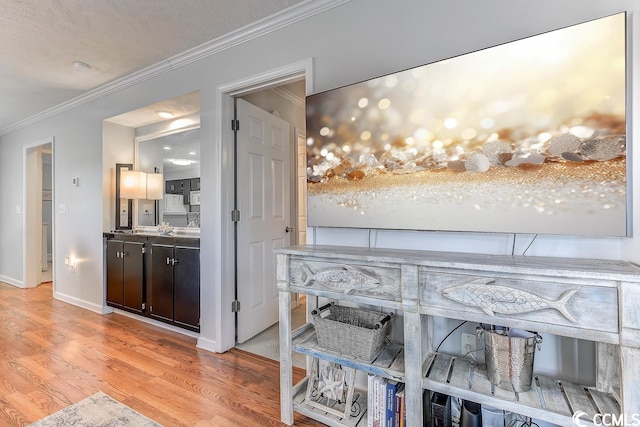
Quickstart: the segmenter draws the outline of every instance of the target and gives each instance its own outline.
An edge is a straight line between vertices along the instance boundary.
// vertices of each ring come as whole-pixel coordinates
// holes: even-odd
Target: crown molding
[[[288,26],[346,3],[351,0],[307,0],[297,5],[217,38],[152,65],[141,70],[118,79],[87,92],[84,94],[15,123],[0,130],[0,137],[62,112],[90,102],[170,71],[218,53],[282,28]]]
[[[279,96],[291,102],[298,107],[303,108],[305,107],[305,99],[298,96],[289,90],[285,88],[278,86],[273,87],[269,88],[270,91]]]

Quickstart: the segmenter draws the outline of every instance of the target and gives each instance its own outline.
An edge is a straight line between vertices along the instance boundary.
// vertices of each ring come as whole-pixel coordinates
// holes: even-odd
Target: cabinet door
[[[186,179],[182,180],[182,186],[183,192],[182,190],[183,198],[183,204],[188,205],[190,204],[190,200],[191,180],[189,179]]]
[[[176,246],[175,251],[176,262],[174,271],[175,283],[174,287],[175,297],[175,307],[174,318],[175,322],[199,328],[200,308],[200,252],[199,248]]]
[[[143,250],[144,244],[137,242],[124,242],[123,275],[123,305],[128,308],[139,312],[143,312],[144,292],[144,265]]]
[[[123,262],[121,255],[123,252],[123,242],[115,240],[107,240],[107,269],[106,273],[107,277],[106,301],[109,305],[121,307],[123,304]]]
[[[200,189],[200,178],[192,178],[190,181],[190,187],[191,191],[199,191]]]
[[[170,194],[182,194],[183,192],[183,181],[181,180],[168,180],[165,184],[165,193]]]
[[[159,317],[164,319],[173,320],[173,302],[174,298],[173,291],[174,247],[166,245],[154,244],[151,247],[151,282],[149,287],[150,299],[150,316]]]

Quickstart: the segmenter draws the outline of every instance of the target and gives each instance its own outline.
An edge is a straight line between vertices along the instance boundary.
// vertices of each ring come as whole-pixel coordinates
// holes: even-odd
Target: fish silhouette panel
[[[374,290],[383,287],[379,278],[358,268],[347,265],[340,265],[313,271],[307,264],[302,264],[303,276],[303,286],[308,286],[314,283],[318,284],[323,287],[338,292],[342,292],[346,294],[356,291]]]
[[[442,296],[465,305],[479,308],[490,316],[495,316],[495,313],[504,314],[516,314],[532,312],[548,309],[555,309],[571,322],[577,322],[573,315],[567,309],[567,303],[576,293],[578,289],[570,289],[566,291],[557,299],[550,299],[518,289],[495,284],[495,280],[482,278],[462,285],[449,287],[442,290]]]

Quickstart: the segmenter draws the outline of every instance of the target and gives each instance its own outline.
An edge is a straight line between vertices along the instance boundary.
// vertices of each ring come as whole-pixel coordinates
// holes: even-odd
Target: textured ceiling
[[[150,66],[163,60],[296,5],[311,0],[139,0],[0,0],[0,131],[23,120],[77,97],[91,90]],[[75,60],[91,64],[93,71],[72,66]]]

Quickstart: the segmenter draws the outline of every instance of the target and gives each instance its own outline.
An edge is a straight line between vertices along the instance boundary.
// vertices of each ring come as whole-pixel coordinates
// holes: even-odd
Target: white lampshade
[[[145,199],[147,182],[145,173],[137,171],[123,170],[120,176],[120,197],[127,199]]]
[[[146,192],[146,199],[151,200],[159,200],[163,199],[164,187],[164,182],[163,175],[158,173],[147,173]]]

